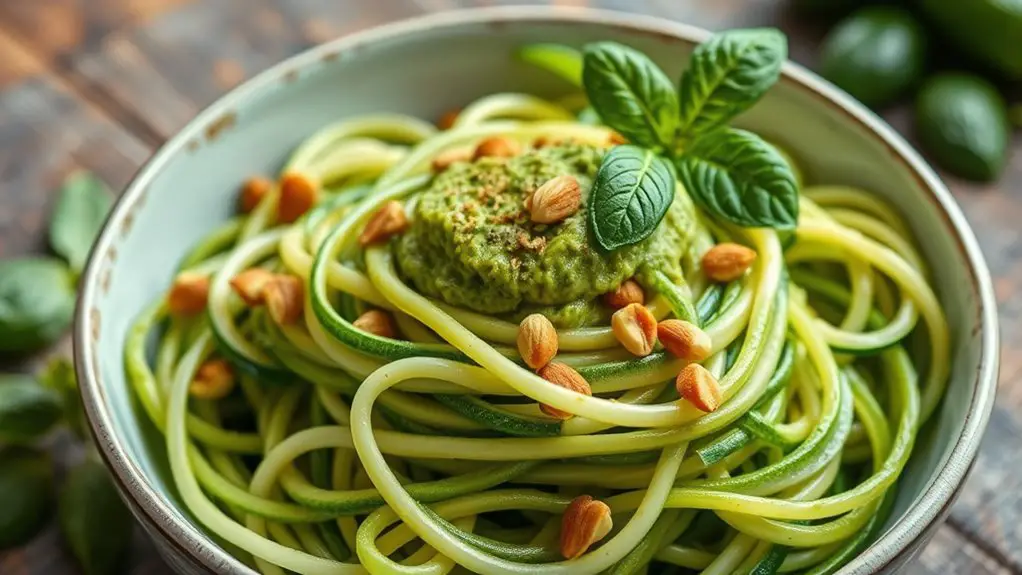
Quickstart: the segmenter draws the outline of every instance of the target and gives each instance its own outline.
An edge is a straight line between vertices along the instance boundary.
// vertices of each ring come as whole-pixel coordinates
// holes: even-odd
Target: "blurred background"
[[[555,4],[567,9],[592,7],[640,13],[714,29],[772,25],[788,33],[791,59],[824,75],[883,116],[925,154],[945,178],[975,229],[994,273],[1001,314],[1003,343],[1000,395],[975,473],[937,536],[909,571],[912,575],[957,573],[1022,574],[1022,387],[1015,382],[1022,366],[1022,298],[1017,294],[1022,275],[1022,145],[1017,128],[1022,119],[1022,0],[995,0],[556,0],[526,4]],[[205,105],[261,70],[309,47],[367,27],[426,13],[478,6],[524,3],[489,0],[0,0],[0,261],[50,251],[52,218],[62,185],[90,186],[102,194],[117,194],[149,155]],[[75,434],[56,422],[38,443],[55,460],[56,478],[44,478],[37,508],[2,496],[12,480],[0,458],[0,575],[80,573],[65,536],[51,518],[54,494],[64,486],[67,471],[79,465],[83,451]],[[0,344],[0,371],[30,377],[42,373],[50,388],[66,393],[68,338],[57,335],[53,347],[5,356]],[[125,561],[111,573],[159,575],[169,573],[137,528]],[[38,519],[31,529],[4,542],[14,508]],[[0,316],[4,304],[0,277]]]

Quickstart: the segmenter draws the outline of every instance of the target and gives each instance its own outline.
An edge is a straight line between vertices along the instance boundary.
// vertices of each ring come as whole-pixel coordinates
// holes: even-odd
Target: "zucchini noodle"
[[[174,315],[164,297],[138,316],[125,345],[126,370],[145,413],[164,435],[176,491],[195,520],[260,573],[440,575],[463,570],[488,574],[642,574],[664,564],[705,573],[832,573],[871,542],[887,519],[899,475],[911,454],[917,431],[939,404],[949,373],[949,330],[909,228],[892,208],[868,192],[847,186],[809,186],[802,189],[801,218],[792,238],[768,229],[741,229],[696,212],[680,259],[663,266],[653,257],[634,270],[655,320],[679,318],[702,327],[712,345],[703,364],[719,385],[721,404],[707,413],[679,396],[673,380],[688,363],[659,346],[643,358],[629,354],[618,342],[600,298],[588,303],[598,316],[557,328],[558,361],[572,367],[591,387],[591,396],[554,384],[526,366],[516,347],[520,315],[479,311],[416,288],[393,241],[364,247],[358,237],[380,208],[397,201],[409,215],[436,179],[432,161],[456,148],[471,150],[486,137],[501,136],[530,151],[538,137],[603,150],[612,135],[607,128],[577,121],[577,109],[521,93],[489,95],[467,105],[448,130],[399,114],[347,119],[313,134],[294,151],[281,173],[300,173],[319,183],[318,203],[293,224],[274,223],[282,186],[274,184],[252,212],[227,221],[187,254],[180,270],[210,277],[207,314],[190,318]],[[277,323],[266,308],[246,306],[232,288],[232,278],[253,267],[302,279],[301,318],[295,323]],[[589,495],[609,506],[614,527],[579,557],[565,558],[558,544],[563,514],[579,495]],[[747,275],[727,283],[711,283],[698,265],[705,251],[724,241],[743,243],[758,254]],[[218,357],[226,361],[239,385],[219,399],[189,397],[201,366]],[[402,338],[368,331],[359,322],[370,309],[386,312]],[[567,420],[548,416],[551,408],[574,416]]]

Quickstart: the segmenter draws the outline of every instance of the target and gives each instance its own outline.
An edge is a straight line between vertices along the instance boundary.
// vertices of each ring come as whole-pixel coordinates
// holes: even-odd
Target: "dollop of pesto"
[[[642,242],[609,252],[602,250],[589,235],[586,219],[589,192],[605,151],[599,147],[569,143],[529,150],[511,159],[482,158],[474,162],[456,163],[434,178],[432,185],[415,198],[410,229],[394,244],[400,274],[422,293],[458,307],[515,319],[533,311],[541,311],[559,327],[585,326],[606,318],[607,312],[596,299],[636,273],[641,264],[648,264],[676,278],[681,275],[680,259],[687,249],[695,226],[694,206],[680,187],[671,208],[654,233]],[[567,173],[577,178],[582,192],[582,209],[558,224],[532,224],[523,201],[545,181]]]

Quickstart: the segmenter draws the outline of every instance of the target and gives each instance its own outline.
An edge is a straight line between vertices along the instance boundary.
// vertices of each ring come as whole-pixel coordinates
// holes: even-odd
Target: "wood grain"
[[[359,29],[420,13],[422,9],[409,0],[388,0],[375,3],[322,0],[224,0],[190,4],[154,20],[105,36],[95,50],[82,51],[74,57],[73,69],[166,139],[198,111],[228,89],[256,73],[310,46]]]
[[[57,82],[45,77],[32,77],[0,91],[0,189],[5,190],[0,217],[0,258],[33,251],[43,251],[46,247],[44,237],[54,192],[65,175],[77,168],[86,168],[94,171],[116,189],[120,189],[149,154],[149,149],[90,105],[78,99]]]
[[[974,544],[950,528],[944,528],[939,530],[923,554],[913,563],[906,568],[905,575],[1009,575],[1011,572]]]
[[[158,142],[170,136],[202,107],[243,80],[306,47],[366,27],[426,12],[481,5],[523,4],[519,1],[481,0],[13,0],[0,0],[0,258],[46,249],[43,235],[55,187],[66,172],[77,167],[91,168],[119,189]],[[998,184],[979,186],[944,176],[972,224],[994,272],[1004,344],[1000,396],[975,470],[951,515],[951,525],[940,528],[934,541],[908,571],[911,575],[1022,573],[1022,475],[1017,470],[1022,459],[1022,367],[1022,248],[1022,143],[1016,135],[1013,162]],[[643,13],[714,29],[743,26],[775,25],[789,33],[791,58],[812,68],[825,25],[795,17],[786,0],[554,0],[523,3],[597,7]],[[73,573],[52,529],[25,550],[0,555],[0,574]],[[139,541],[132,563],[132,573],[167,574],[147,542]],[[911,136],[911,112],[903,107],[883,114],[898,129]]]
[[[0,259],[46,251],[46,230],[56,188],[67,173],[78,168],[94,171],[119,191],[152,150],[93,106],[79,97],[47,70],[43,58],[33,54],[21,42],[0,31]],[[0,553],[0,574],[15,575],[75,573],[72,560],[62,549],[59,532],[54,523],[45,532],[22,549]],[[131,563],[137,567],[134,573],[169,574],[156,556],[152,544],[137,530]],[[81,449],[63,432],[50,439],[49,447],[59,465],[58,477],[81,456]],[[43,358],[38,357],[0,359],[0,371],[35,372]],[[70,343],[64,340],[51,353],[70,354]]]
[[[43,63],[31,52],[5,32],[0,31],[0,53],[3,57],[0,61],[0,90],[10,85],[14,84],[27,77],[35,76],[44,70]]]
[[[956,526],[990,553],[996,556],[1016,573],[1022,572],[1022,547],[1018,544],[1022,539],[1022,524],[1019,519],[1019,510],[1022,505],[1022,475],[1019,470],[1022,459],[1022,427],[1016,414],[1006,409],[996,409],[991,418],[979,457],[975,465],[977,471],[970,477],[958,502],[952,509],[951,519]]]
[[[186,4],[195,0],[11,0],[0,3],[1,21],[17,30],[28,39],[42,57],[47,59],[62,58],[85,50],[94,49],[111,30],[138,24],[176,7]]]

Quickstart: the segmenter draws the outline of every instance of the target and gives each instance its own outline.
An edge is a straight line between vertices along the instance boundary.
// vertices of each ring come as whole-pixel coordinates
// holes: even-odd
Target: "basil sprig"
[[[678,103],[677,94],[669,78],[644,54],[628,47],[609,42],[590,44],[584,49],[582,78],[583,86],[592,105],[604,122],[613,127],[632,142],[655,149],[668,146],[673,142],[678,123]]]
[[[52,216],[49,231],[50,245],[58,255],[64,258],[75,275],[81,274],[92,246],[110,210],[113,200],[112,194],[104,182],[90,172],[80,171],[72,174],[62,184]]]
[[[53,251],[65,260],[49,257],[30,257],[0,261],[0,353],[27,353],[53,343],[65,332],[71,321],[75,303],[75,287],[90,250],[112,204],[112,196],[106,185],[89,172],[76,172],[67,178],[61,187],[49,227],[49,239]]]
[[[772,222],[796,222],[798,211],[798,188],[790,168],[775,148],[751,132],[730,128],[724,128],[708,134],[696,140],[687,153],[678,158],[677,163],[679,178],[692,197],[709,211],[733,223],[746,227],[761,227]],[[774,225],[770,227],[789,227]]]
[[[590,228],[599,244],[609,250],[641,241],[650,235],[666,213],[670,205],[669,197],[665,202],[664,190],[673,190],[675,178],[671,164],[650,150],[632,145],[619,145],[610,150],[605,157],[596,177],[590,203],[601,206],[601,210],[588,210]]]
[[[737,115],[751,107],[777,80],[787,52],[785,36],[778,31],[770,29],[734,30],[713,36],[694,50],[690,58],[688,67],[679,82],[680,102],[681,136],[692,137],[723,127]]]
[[[606,125],[618,131],[634,145],[615,148],[606,156],[596,176],[589,207],[590,228],[597,243],[607,251],[639,242],[654,232],[674,199],[673,170],[663,167],[673,165],[687,191],[706,212],[725,221],[745,227],[794,228],[798,217],[798,185],[789,165],[775,148],[753,133],[726,127],[730,120],[753,105],[778,78],[787,53],[786,36],[774,29],[747,29],[719,33],[695,49],[676,92],[666,75],[644,53],[607,41],[585,46],[582,59],[582,83],[594,111]]]

